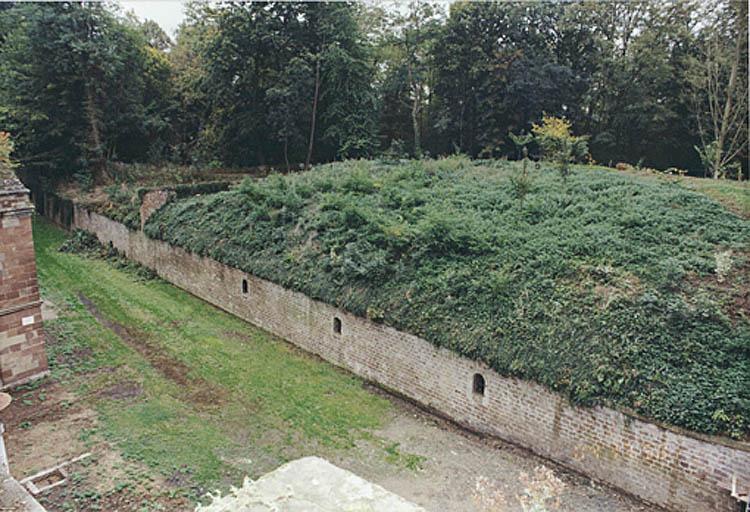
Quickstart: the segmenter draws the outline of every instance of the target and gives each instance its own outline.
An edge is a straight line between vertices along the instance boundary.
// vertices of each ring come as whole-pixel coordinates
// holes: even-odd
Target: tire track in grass
[[[121,324],[106,318],[92,301],[82,293],[78,293],[78,298],[91,315],[103,326],[113,332],[128,346],[136,351],[153,367],[162,375],[176,384],[184,394],[183,398],[193,404],[198,408],[217,407],[222,405],[226,402],[227,394],[224,389],[199,377],[191,374],[190,367],[168,356],[159,348],[148,342],[146,337]]]

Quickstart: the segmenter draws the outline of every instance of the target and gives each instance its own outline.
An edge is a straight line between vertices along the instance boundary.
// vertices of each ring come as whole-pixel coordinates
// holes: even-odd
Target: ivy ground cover
[[[712,200],[673,181],[651,179],[590,167],[579,167],[565,180],[550,167],[532,165],[528,179],[521,180],[518,164],[450,159],[394,163],[355,161],[322,166],[306,173],[247,181],[230,191],[178,200],[162,208],[147,222],[146,233],[358,314],[414,334],[473,359],[482,360],[501,373],[535,381],[568,396],[575,403],[627,407],[650,418],[701,432],[746,438],[750,430],[750,299],[750,222]]]

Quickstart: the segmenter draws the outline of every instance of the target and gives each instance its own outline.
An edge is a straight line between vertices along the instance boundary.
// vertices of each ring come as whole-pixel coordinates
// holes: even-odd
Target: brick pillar
[[[25,382],[46,374],[47,366],[42,325],[41,304],[38,287],[32,233],[32,217],[33,207],[29,199],[29,192],[16,178],[0,179],[0,388],[5,388]]]

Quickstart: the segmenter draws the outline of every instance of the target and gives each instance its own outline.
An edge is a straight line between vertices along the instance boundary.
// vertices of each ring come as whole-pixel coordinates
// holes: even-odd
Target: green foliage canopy
[[[16,4],[0,12],[0,31],[5,35],[0,50],[0,125],[12,133],[17,140],[18,158],[25,168],[42,172],[50,177],[68,176],[79,171],[100,171],[105,160],[118,159],[127,161],[145,159],[151,149],[151,142],[160,139],[169,128],[169,120],[166,114],[169,78],[169,71],[158,56],[148,51],[145,39],[138,31],[122,22],[103,4],[65,3]]]
[[[462,153],[474,157],[513,157],[516,153],[508,133],[528,132],[545,114],[570,120],[574,133],[590,135],[589,149],[594,160],[610,164],[641,162],[649,167],[689,169],[694,175],[717,168],[748,173],[746,8],[732,0],[681,0],[674,2],[453,2],[450,7],[415,1],[397,8],[342,2],[190,3],[174,44],[156,24],[120,15],[115,5],[74,3],[0,4],[0,128],[15,134],[21,165],[52,177],[101,170],[111,161],[159,162],[166,161],[217,166],[291,165],[367,156],[396,147],[414,156]]]

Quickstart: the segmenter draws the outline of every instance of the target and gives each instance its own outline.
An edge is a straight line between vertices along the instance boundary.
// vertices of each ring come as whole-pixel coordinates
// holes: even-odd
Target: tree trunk
[[[103,161],[103,151],[100,124],[96,94],[94,90],[93,82],[89,81],[86,86],[85,110],[88,119],[89,129],[87,149],[87,159],[91,162],[90,167],[93,173],[94,178],[100,178],[104,168]]]
[[[318,55],[315,74],[315,86],[313,102],[312,114],[308,148],[305,164],[305,170],[309,169],[313,152],[315,132],[318,101],[319,97],[320,79],[320,55]]]
[[[419,120],[419,101],[420,103],[419,95],[416,95],[413,103],[412,110],[412,119],[414,135],[414,144],[415,156],[420,159],[422,155],[421,144]]]
[[[413,95],[411,113],[414,142],[414,154],[416,158],[421,158],[421,145],[420,130],[419,113],[421,100],[420,87],[413,78],[412,66],[410,62],[407,67],[408,71],[408,79]]]
[[[284,136],[284,156],[286,168],[287,172],[290,172],[290,165],[288,155],[288,136]]]
[[[420,159],[422,155],[421,146],[420,121],[421,96],[422,86],[419,80],[415,77],[414,66],[418,64],[421,39],[421,21],[419,9],[420,5],[418,0],[410,6],[410,19],[414,24],[414,40],[412,46],[407,31],[405,40],[406,46],[408,80],[410,89],[413,95],[412,102],[411,113],[414,143],[414,156]]]
[[[726,92],[726,100],[723,111],[719,133],[717,138],[716,151],[714,158],[714,179],[719,179],[719,172],[723,166],[723,153],[726,136],[729,129],[730,120],[730,116],[732,108],[732,102],[737,79],[737,75],[740,58],[742,37],[737,37],[735,47],[734,56],[733,60]]]

